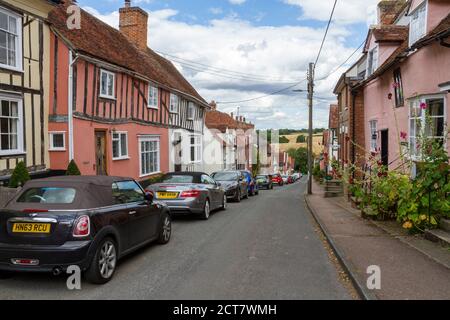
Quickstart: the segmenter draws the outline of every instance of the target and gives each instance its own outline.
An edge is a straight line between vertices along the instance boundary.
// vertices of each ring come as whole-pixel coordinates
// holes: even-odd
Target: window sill
[[[63,152],[67,151],[66,148],[63,148],[59,149],[49,149],[49,152]]]
[[[99,98],[102,99],[114,101],[118,100],[113,96],[109,96],[99,95]]]
[[[158,110],[160,109],[156,106],[148,106],[147,108],[149,109]]]
[[[121,161],[128,160],[132,159],[128,156],[124,157],[116,158],[111,159],[114,161]]]
[[[25,73],[25,70],[24,72],[23,68],[12,67],[7,65],[0,64],[0,69],[13,71],[19,73]]]
[[[9,152],[0,152],[0,157],[17,156],[21,156],[26,155],[26,152],[22,151],[13,151]]]

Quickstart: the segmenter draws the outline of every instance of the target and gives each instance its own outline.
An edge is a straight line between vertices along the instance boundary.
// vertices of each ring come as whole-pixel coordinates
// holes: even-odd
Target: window
[[[128,159],[128,153],[127,132],[113,132],[112,137],[113,159],[114,160]]]
[[[413,11],[410,15],[409,42],[410,46],[412,45],[426,35],[426,26],[427,20],[426,22],[427,1],[423,1],[425,2]]]
[[[150,85],[149,88],[148,106],[149,108],[158,109],[158,88]]]
[[[178,96],[173,94],[170,94],[170,106],[169,111],[172,113],[178,113]]]
[[[189,102],[188,107],[187,119],[190,120],[194,120],[195,110],[195,104],[193,102]]]
[[[159,137],[143,137],[139,139],[140,149],[140,173],[141,177],[161,172],[160,171],[160,142]]]
[[[22,36],[21,32],[22,28],[21,20],[20,16],[19,16],[1,8],[0,9],[0,66],[12,69],[20,70],[22,67]]]
[[[101,70],[100,80],[100,97],[106,98],[109,99],[114,99],[115,97],[115,74],[111,72],[103,70]]]
[[[145,198],[144,193],[138,184],[134,181],[121,181],[113,183],[112,188],[113,199],[115,204],[124,204],[138,202],[142,202]]]
[[[190,146],[191,158],[191,162],[200,162],[202,159],[202,136],[200,135],[192,135],[190,138]]]
[[[42,187],[38,188],[32,188],[27,190],[18,198],[17,203],[34,203],[57,204],[69,204],[73,203],[76,195],[76,190],[72,188],[52,187]]]
[[[400,68],[399,68],[394,71],[394,85],[395,97],[395,101],[396,107],[400,107],[404,105],[404,101],[403,88],[401,74]]]
[[[14,99],[0,97],[0,155],[10,155],[24,152],[23,151],[23,140],[22,109],[22,101]]]
[[[366,78],[373,74],[378,67],[378,47],[376,47],[369,51],[368,56],[367,70],[366,74]]]
[[[430,96],[410,101],[410,111],[409,116],[410,122],[409,127],[409,141],[411,156],[415,157],[419,156],[418,138],[425,133],[428,138],[440,140],[444,142],[445,138],[445,103],[444,96]],[[427,121],[427,117],[429,117],[429,121]]]
[[[65,151],[65,132],[50,132],[49,135],[50,146],[49,149],[51,151]]]
[[[377,121],[375,120],[371,121],[370,122],[370,134],[371,132],[370,143],[371,151],[375,152],[376,150],[377,152]]]

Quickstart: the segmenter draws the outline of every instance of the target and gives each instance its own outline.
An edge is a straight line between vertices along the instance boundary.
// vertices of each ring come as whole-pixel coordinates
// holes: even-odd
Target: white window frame
[[[369,49],[368,55],[366,69],[366,78],[370,77],[378,68],[379,60],[379,49],[378,45],[376,46],[370,50]]]
[[[23,59],[22,46],[23,42],[22,27],[22,17],[19,15],[13,12],[2,7],[0,7],[0,12],[16,19],[16,28],[17,32],[16,37],[16,49],[15,53],[16,55],[16,66],[12,66],[7,64],[0,64],[0,67],[6,69],[18,71],[23,72]],[[9,31],[4,30],[8,33]]]
[[[415,131],[413,136],[411,133],[412,128],[411,125],[411,121],[415,119],[421,121],[421,127],[425,130],[427,130],[426,125],[426,110],[422,110],[420,107],[421,102],[427,103],[428,100],[443,99],[443,116],[430,116],[434,118],[442,117],[444,121],[444,127],[443,136],[431,136],[427,137],[436,139],[443,138],[445,146],[447,142],[446,131],[445,133],[446,128],[445,124],[447,119],[447,102],[445,94],[437,94],[435,95],[426,95],[418,97],[419,98],[408,99],[409,104],[408,117],[408,144],[410,152],[415,151],[409,155],[412,159],[420,162],[421,158],[416,147],[417,139],[417,132]],[[412,112],[411,109],[413,105],[420,111],[420,115],[413,117],[411,116]],[[411,140],[414,139],[414,145],[411,145]]]
[[[148,108],[157,110],[159,107],[158,108],[159,92],[158,87],[154,86],[151,84],[149,84],[148,95]],[[153,98],[152,95],[152,91],[153,93]]]
[[[423,38],[427,33],[428,21],[428,0],[425,0],[425,1],[416,7],[409,15],[409,46],[411,46],[419,40]],[[413,29],[413,23],[414,15],[418,13],[420,10],[424,10],[424,19],[423,26],[424,30],[423,30],[421,35],[417,36],[413,34],[413,32],[417,31]]]
[[[191,102],[189,102],[188,105],[187,120],[194,120],[195,116],[195,103]]]
[[[176,95],[171,93],[170,96],[170,102],[169,109],[170,113],[177,114],[179,113],[179,97]]]
[[[66,143],[65,138],[66,140],[66,131],[50,131],[49,134],[49,151],[66,151]],[[56,135],[58,134],[62,134],[63,136],[63,147],[54,147],[54,142],[53,138],[55,134]]]
[[[12,102],[16,102],[18,106],[17,121],[17,147],[16,149],[8,150],[1,150],[0,148],[0,156],[5,156],[23,154],[25,153],[24,149],[24,145],[23,122],[23,101],[21,98],[17,98],[5,95],[0,95],[0,104],[2,100],[6,100]],[[1,103],[0,106],[1,108]]]
[[[129,149],[128,132],[124,131],[113,131],[111,134],[111,145],[112,159],[113,161],[120,160],[125,160],[129,159]],[[122,142],[121,138],[122,134],[126,136],[126,155],[122,154]],[[115,141],[118,141],[119,145],[119,157],[114,157],[114,150],[113,146]],[[119,135],[119,138],[114,138],[115,133]]]
[[[192,163],[198,163],[202,162],[203,150],[203,146],[202,135],[197,134],[193,134],[189,136],[189,162]],[[190,160],[192,159],[192,147],[194,147],[194,161]],[[193,137],[196,140],[197,139],[199,140],[198,141],[194,141],[193,145],[191,141]]]
[[[115,81],[116,77],[115,73],[102,69],[101,68],[100,75],[100,89],[99,96],[102,98],[115,100]],[[107,93],[105,94],[102,93],[103,89],[102,86],[103,82],[102,84],[103,73],[107,75],[107,80],[106,87],[107,85],[106,91]],[[108,92],[108,85],[110,80],[110,76],[112,76],[112,83],[113,81],[112,90],[112,95],[109,95]]]
[[[370,122],[369,120],[370,136],[370,148],[371,152],[376,152],[377,150],[378,144],[377,146],[378,139],[378,121],[376,120],[371,120]],[[374,139],[373,136],[377,134],[377,138]]]
[[[139,177],[141,178],[161,173],[161,168],[160,164],[161,160],[161,148],[160,137],[158,136],[142,136],[138,138],[138,142],[139,162]],[[143,172],[142,153],[142,142],[157,142],[157,170],[153,172],[145,173]]]

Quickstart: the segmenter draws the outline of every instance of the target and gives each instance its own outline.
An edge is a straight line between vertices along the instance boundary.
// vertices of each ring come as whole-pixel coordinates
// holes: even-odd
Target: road
[[[121,260],[113,281],[103,286],[96,286],[83,282],[81,290],[70,291],[66,287],[66,277],[43,274],[17,274],[9,279],[0,280],[0,299],[178,299],[351,299],[351,292],[339,279],[339,274],[320,238],[310,214],[305,207],[303,196],[306,184],[302,181],[292,185],[276,188],[272,191],[261,191],[260,195],[238,203],[230,203],[227,211],[215,212],[207,222],[191,218],[175,219],[173,226],[173,239],[165,246],[151,245]]]

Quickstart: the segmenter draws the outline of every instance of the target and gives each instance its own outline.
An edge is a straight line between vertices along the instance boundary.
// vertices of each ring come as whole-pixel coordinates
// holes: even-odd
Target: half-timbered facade
[[[47,111],[50,62],[50,31],[47,22],[48,14],[59,1],[29,0],[0,0],[0,181],[7,180],[19,161],[23,161],[32,175],[43,174],[47,171],[49,162],[47,150]]]
[[[204,114],[207,104],[169,61],[156,54],[145,45],[137,43],[129,33],[124,21],[137,14],[141,22],[146,24],[147,14],[142,9],[128,6],[121,9],[121,25],[119,31],[105,24],[81,9],[81,29],[69,30],[65,23],[69,1],[54,10],[50,16],[53,32],[51,39],[51,76],[49,116],[49,135],[51,168],[56,171],[65,170],[70,160],[74,159],[83,174],[114,175],[129,176],[142,180],[171,169],[169,153],[176,145],[173,140],[172,129],[201,135],[203,130]],[[182,153],[188,153],[191,149],[183,147]],[[146,25],[139,28],[145,31]]]

